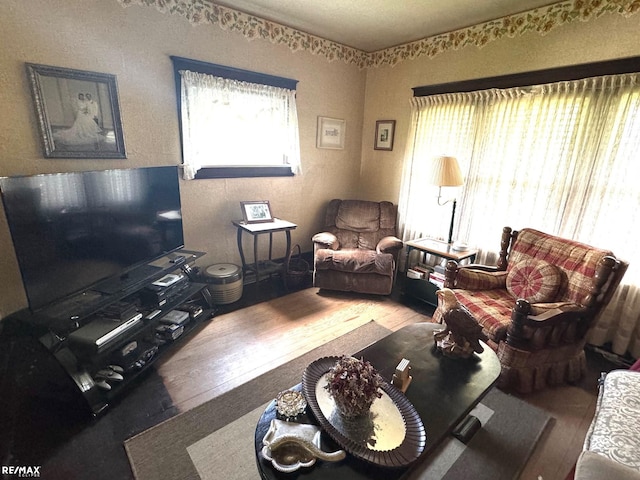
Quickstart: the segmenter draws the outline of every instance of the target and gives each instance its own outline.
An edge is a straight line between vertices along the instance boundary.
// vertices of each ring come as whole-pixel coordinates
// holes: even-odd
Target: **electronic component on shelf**
[[[152,285],[159,287],[166,287],[170,286],[179,281],[183,279],[184,275],[180,274],[168,274],[163,277],[153,282],[152,281]]]
[[[188,313],[191,319],[195,319],[199,317],[204,311],[202,307],[200,305],[194,304],[186,304],[178,307],[177,306],[177,310],[179,310],[184,311]]]
[[[132,352],[136,350],[138,345],[137,341],[132,341],[120,349],[120,354],[123,358],[124,357],[128,355]]]
[[[135,303],[129,302],[120,301],[111,304],[106,307],[100,312],[102,316],[109,318],[113,318],[122,320],[131,318],[137,314],[137,307]]]
[[[127,386],[137,377],[137,373],[151,366],[156,357],[182,341],[186,331],[197,322],[213,316],[214,309],[210,303],[205,303],[208,290],[200,281],[197,268],[192,269],[189,262],[203,254],[194,252],[179,255],[168,254],[148,264],[149,269],[140,267],[131,272],[106,279],[67,300],[61,300],[44,306],[37,312],[23,310],[13,313],[9,328],[24,328],[26,333],[34,336],[68,374],[94,415],[98,415],[108,407],[112,399],[128,390]]]
[[[105,368],[100,370],[96,373],[94,378],[101,380],[114,381],[118,382],[123,380],[125,378],[121,374],[117,372],[110,368]]]
[[[156,308],[161,307],[167,303],[168,299],[180,293],[185,288],[188,286],[188,278],[184,275],[180,274],[178,280],[167,286],[160,286],[153,284],[151,284],[140,290],[140,298],[144,304]]]
[[[190,319],[189,313],[184,311],[178,310],[171,310],[165,315],[160,319],[160,322],[166,324],[170,324],[183,325],[187,323]]]
[[[124,335],[124,333],[136,326],[142,320],[142,314],[139,313],[126,320],[113,319],[109,318],[98,318],[71,333],[68,337],[71,343],[81,347],[86,347],[99,353]]]
[[[97,387],[103,390],[108,391],[112,389],[112,384],[121,382],[125,379],[122,373],[124,373],[124,369],[117,365],[110,365],[99,370],[94,374],[93,378]]]
[[[156,333],[158,337],[164,340],[168,340],[172,341],[180,337],[184,331],[184,326],[175,324],[163,324],[156,327]]]
[[[158,352],[159,349],[158,345],[153,345],[148,343],[142,342],[134,352],[126,358],[122,358],[124,372],[129,372],[142,369],[145,365],[153,359]]]
[[[95,381],[95,385],[104,390],[111,390],[111,385],[107,382],[105,380]]]
[[[162,311],[163,310],[157,309],[156,309],[147,314],[144,318],[146,319],[144,320],[150,320],[158,316]]]
[[[186,258],[184,255],[176,255],[169,261],[172,263],[177,264],[185,262]]]

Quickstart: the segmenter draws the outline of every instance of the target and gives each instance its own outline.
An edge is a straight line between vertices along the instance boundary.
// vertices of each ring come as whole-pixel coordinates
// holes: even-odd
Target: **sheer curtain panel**
[[[451,208],[436,206],[436,192],[425,185],[424,167],[432,157],[441,154],[457,156],[465,177],[465,183],[459,192],[453,238],[480,247],[479,263],[491,263],[496,260],[501,228],[507,225],[515,229],[529,227],[611,250],[618,256],[630,262],[630,267],[615,297],[593,327],[587,341],[596,345],[609,344],[616,354],[640,357],[640,254],[635,246],[640,232],[640,190],[637,185],[640,169],[640,90],[638,74],[607,76],[521,88],[498,89],[414,98],[412,102],[412,130],[405,160],[399,210],[401,231],[404,240],[425,236],[444,238]]]
[[[181,69],[181,88],[184,179],[193,179],[200,168],[207,166],[257,167],[270,166],[290,166],[293,173],[300,173],[300,152],[295,90],[219,77]]]

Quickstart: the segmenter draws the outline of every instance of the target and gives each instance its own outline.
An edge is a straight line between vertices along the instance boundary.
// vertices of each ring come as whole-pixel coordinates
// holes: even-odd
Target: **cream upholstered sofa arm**
[[[376,253],[389,253],[395,255],[403,246],[403,242],[396,237],[392,236],[386,236],[381,239],[376,247]]]
[[[600,480],[608,478],[619,480],[640,480],[640,472],[624,465],[618,463],[600,454],[588,451],[583,451],[578,459],[574,478],[577,480]]]
[[[600,382],[598,399],[595,412],[584,442],[583,451],[577,462],[575,476],[576,480],[614,479],[619,480],[640,480],[640,439],[637,434],[640,423],[640,411],[637,407],[640,394],[640,371],[617,369],[603,375]]]
[[[322,248],[331,249],[335,250],[339,248],[339,242],[337,238],[334,234],[327,232],[322,232],[315,235],[311,238],[316,248]]]

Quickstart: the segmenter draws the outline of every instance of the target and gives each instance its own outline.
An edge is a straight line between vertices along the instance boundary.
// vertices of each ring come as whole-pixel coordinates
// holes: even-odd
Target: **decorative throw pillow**
[[[506,283],[507,291],[513,296],[517,298],[522,298],[532,303],[554,302],[562,281],[562,271],[557,267],[547,262],[539,260],[529,259],[520,262],[514,265],[507,274]]]

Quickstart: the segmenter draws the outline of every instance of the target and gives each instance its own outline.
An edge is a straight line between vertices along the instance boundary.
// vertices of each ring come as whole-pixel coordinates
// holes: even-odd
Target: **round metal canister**
[[[204,282],[208,285],[214,304],[226,304],[235,302],[241,298],[243,290],[243,286],[242,269],[235,264],[223,263],[208,266],[204,271]]]

